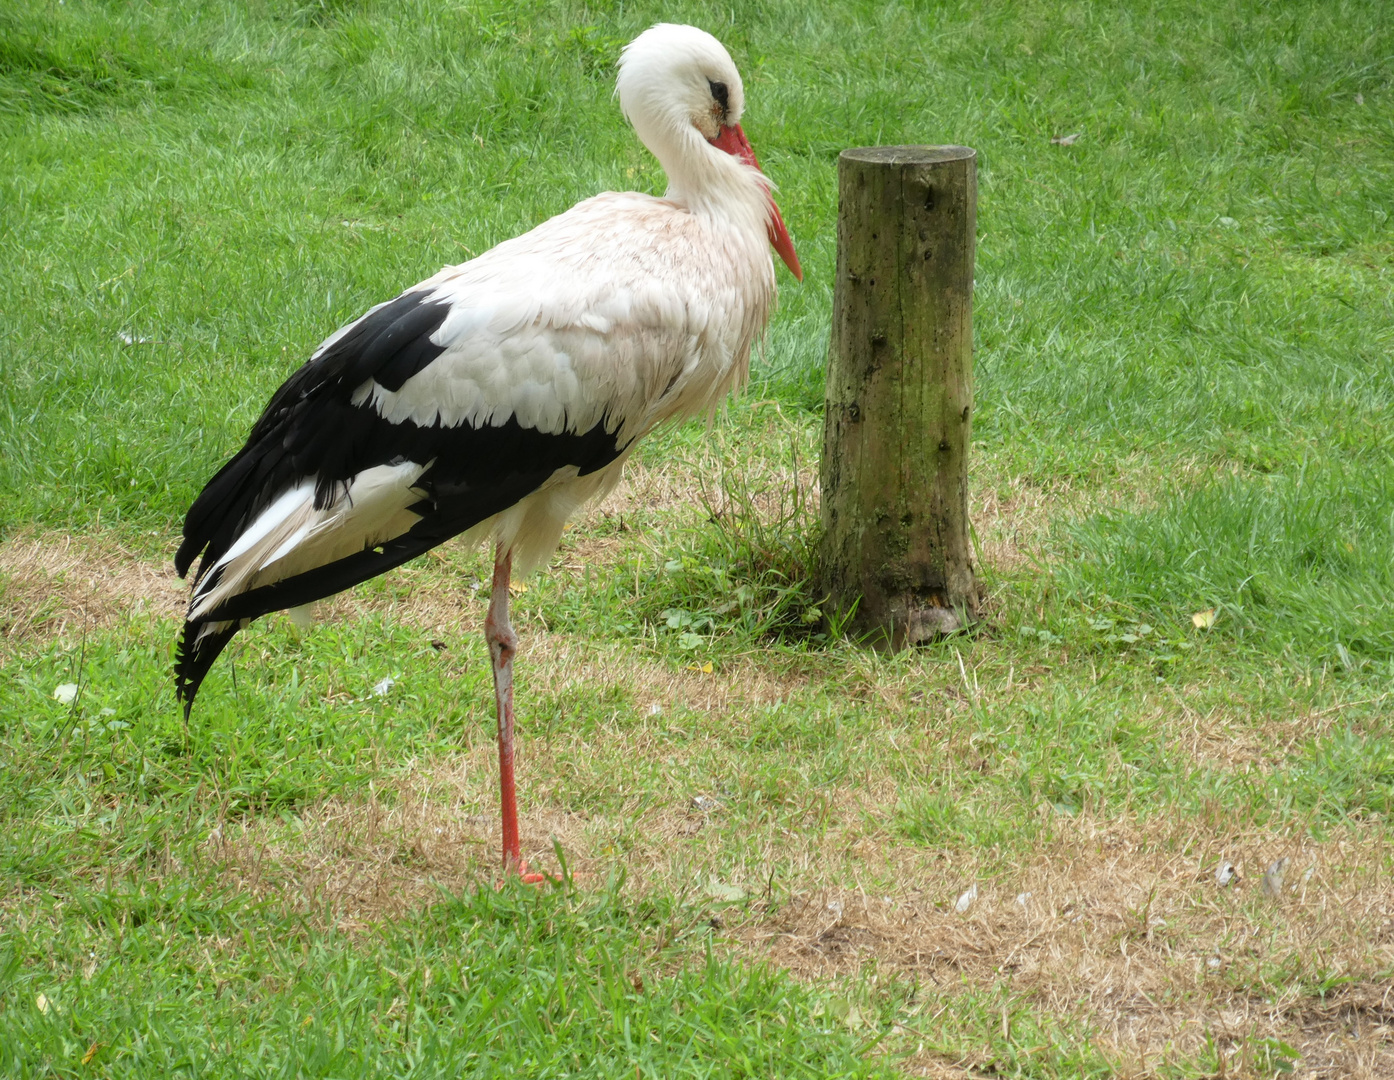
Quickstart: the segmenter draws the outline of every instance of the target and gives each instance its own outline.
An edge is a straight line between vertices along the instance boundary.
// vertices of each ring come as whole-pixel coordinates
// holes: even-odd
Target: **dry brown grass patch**
[[[0,545],[0,636],[14,643],[58,636],[113,624],[134,610],[146,610],[160,616],[176,616],[183,610],[186,588],[175,576],[170,563],[155,563],[108,536],[76,538],[64,533],[41,533],[13,538]]]
[[[789,903],[743,926],[738,934],[747,948],[807,977],[847,976],[870,967],[922,981],[928,1014],[985,992],[1004,990],[1042,1014],[1086,1019],[1103,1049],[1116,1061],[1138,1063],[1137,1075],[1146,1075],[1169,1054],[1198,1058],[1211,1038],[1229,1053],[1265,1038],[1284,1039],[1301,1051],[1303,1076],[1388,1076],[1394,1065],[1394,896],[1389,887],[1390,847],[1380,829],[1354,830],[1326,843],[1260,830],[1225,839],[1114,820],[1073,822],[1019,865],[987,873],[971,859],[888,846],[881,856],[903,884],[897,889],[847,887],[867,865],[860,857],[794,889]],[[1282,855],[1291,859],[1281,898],[1267,897],[1260,885],[1265,867]],[[1214,865],[1221,855],[1239,864],[1243,881],[1225,890],[1214,881]],[[979,893],[961,912],[954,905],[976,883]],[[1332,987],[1323,999],[1312,990],[1325,979]]]

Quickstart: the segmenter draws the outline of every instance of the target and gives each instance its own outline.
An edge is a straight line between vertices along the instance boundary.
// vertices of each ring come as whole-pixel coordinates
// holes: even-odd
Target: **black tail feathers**
[[[241,627],[240,621],[233,621],[223,629],[209,633],[202,633],[205,620],[186,621],[176,652],[175,664],[176,698],[184,703],[185,720],[189,718],[194,700],[200,687],[212,665]]]

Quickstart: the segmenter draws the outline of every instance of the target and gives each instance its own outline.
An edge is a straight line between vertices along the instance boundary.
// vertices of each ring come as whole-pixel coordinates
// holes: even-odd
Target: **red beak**
[[[802,270],[791,239],[778,208],[771,196],[770,201],[771,217],[767,227],[770,243],[797,280],[802,281]],[[738,124],[734,125],[723,125],[716,138],[709,140],[712,145],[759,170],[759,165],[752,147]]]

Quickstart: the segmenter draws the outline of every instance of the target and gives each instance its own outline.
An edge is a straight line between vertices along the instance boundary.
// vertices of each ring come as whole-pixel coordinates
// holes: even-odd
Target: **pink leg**
[[[491,654],[496,695],[502,816],[503,858],[505,873],[518,873],[526,883],[543,881],[543,874],[529,874],[521,856],[514,770],[514,729],[512,663],[517,647],[517,639],[509,620],[509,586],[511,575],[511,553],[500,547],[496,552],[490,604],[485,625],[486,638]]]

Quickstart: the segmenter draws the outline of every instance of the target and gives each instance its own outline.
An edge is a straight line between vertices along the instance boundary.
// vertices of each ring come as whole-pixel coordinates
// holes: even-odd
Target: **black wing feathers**
[[[548,435],[521,427],[512,419],[500,428],[421,428],[415,425],[396,425],[413,448],[402,457],[419,461],[436,457],[437,463],[416,483],[428,496],[410,508],[423,519],[399,537],[314,570],[229,598],[210,618],[218,620],[250,618],[312,602],[395,568],[509,507],[536,490],[560,467],[576,464],[582,476],[605,466],[619,455],[614,436],[598,424],[585,434]],[[541,453],[537,440],[548,440],[547,453]]]
[[[574,466],[582,476],[611,464],[624,450],[603,420],[585,432],[549,434],[521,426],[513,416],[499,426],[446,426],[386,421],[370,403],[352,405],[353,392],[370,378],[393,392],[445,352],[430,339],[449,315],[450,302],[427,300],[424,292],[410,292],[371,311],[327,345],[279,388],[252,430],[245,446],[212,478],[189,510],[175,567],[182,577],[202,554],[196,582],[222,557],[258,513],[289,488],[314,477],[316,506],[327,507],[347,482],[367,468],[407,461],[430,466],[414,485],[424,496],[410,509],[422,518],[407,533],[334,562],[229,598],[216,610],[186,624],[176,659],[176,689],[188,708],[209,668],[246,619],[316,601],[398,566],[517,503],[547,481],[559,468]],[[199,635],[208,622],[230,622],[229,628]]]
[[[426,300],[424,292],[409,292],[371,311],[292,375],[275,394],[253,428],[243,449],[216,474],[193,504],[186,517],[183,542],[176,556],[176,570],[183,577],[200,551],[205,553],[198,577],[230,547],[241,527],[296,479],[318,475],[317,505],[324,506],[333,498],[333,488],[363,468],[354,461],[355,436],[361,437],[365,411],[349,404],[353,391],[369,378],[379,378],[379,369],[390,369],[394,390],[445,351],[429,339],[449,314],[449,302]]]

